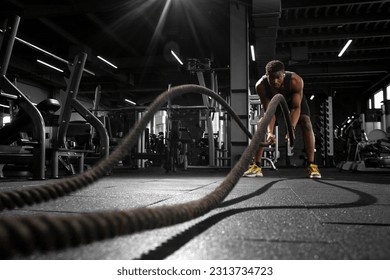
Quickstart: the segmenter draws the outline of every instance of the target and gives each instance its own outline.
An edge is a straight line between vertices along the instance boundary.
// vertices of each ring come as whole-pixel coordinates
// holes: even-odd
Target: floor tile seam
[[[178,194],[171,196],[171,198],[173,198],[190,193],[210,186],[219,182],[221,180],[217,180],[219,181],[210,182],[204,185],[199,186],[191,189],[185,190],[180,190],[182,191]],[[211,192],[217,187],[217,185],[214,189],[209,191],[210,192]]]
[[[323,221],[322,224],[329,225],[346,226],[355,226],[362,227],[360,226],[375,227],[388,227],[390,230],[390,223],[371,223],[353,222],[329,222]]]
[[[354,249],[347,243],[350,241],[349,234],[351,233],[351,229],[347,227],[353,227],[357,228],[358,227],[363,228],[361,227],[367,228],[373,226],[363,225],[358,225],[344,224],[341,222],[328,222],[322,221],[321,224],[329,233],[336,242],[339,243],[341,249],[342,248],[348,255],[347,259],[355,259],[351,256],[353,256],[352,250]],[[385,228],[385,229],[389,226],[380,226],[380,228]]]
[[[237,239],[239,240],[253,242],[258,242],[277,243],[283,243],[302,244],[335,244],[339,243],[337,241],[325,240],[324,241],[318,240],[306,240],[308,239],[302,240],[304,239],[301,240],[281,238],[258,238],[260,239],[254,238],[243,238],[241,239]]]
[[[215,182],[208,183],[210,184],[200,186],[200,187],[189,190],[182,191],[181,193],[171,196],[165,199],[160,200],[156,202],[147,205],[144,207],[156,206],[160,206],[159,204],[163,202],[169,201],[175,199],[179,197],[195,191],[206,187],[216,183],[217,182]],[[171,206],[181,203],[187,203],[191,202],[196,199],[193,199],[188,201],[187,200],[184,202],[180,202],[174,201],[174,203],[172,204],[165,204]],[[197,199],[200,199],[202,198],[206,195],[202,195],[202,196]],[[164,204],[163,204],[164,206],[166,205]]]
[[[221,181],[220,180],[216,180],[218,181],[209,182],[200,186],[193,188],[189,189],[173,190],[173,189],[168,191],[176,191],[174,192],[181,191],[183,193],[187,193],[195,191],[212,185],[217,183]],[[79,196],[92,197],[96,197],[99,195],[85,195],[77,193],[71,193],[66,196]],[[116,197],[118,196],[113,196]]]
[[[349,202],[343,201],[341,202],[306,202],[306,207],[309,208],[313,208],[313,206],[321,205],[335,206],[348,205],[348,207],[343,208],[339,207],[336,209],[347,209],[352,207],[350,206],[354,206],[354,208],[366,208],[374,206],[389,207],[390,207],[390,204],[379,203],[375,203],[367,205],[366,203],[362,202]]]
[[[58,199],[57,200],[64,198],[100,198],[104,199],[107,198],[111,199],[118,198],[124,198],[128,199],[130,198],[134,198],[134,195],[138,195],[137,196],[144,194],[146,196],[150,196],[150,193],[144,192],[140,192],[142,193],[130,194],[132,193],[120,194],[109,194],[111,195],[103,194],[95,194],[97,195],[89,194],[70,194],[63,196]],[[159,193],[157,194],[152,194],[155,195],[167,196],[170,194],[166,194]],[[51,200],[51,201],[55,201],[56,200]]]
[[[313,205],[308,204],[295,192],[293,188],[290,187],[290,189],[298,198],[301,201],[304,208],[307,211],[308,215],[314,217],[317,222],[320,226],[324,226],[321,223],[321,217],[315,213],[314,209],[312,209]]]
[[[158,205],[161,203],[169,200],[173,197],[167,197],[169,198],[158,200],[160,201],[156,201],[152,203],[142,206],[143,207],[147,208],[148,207],[157,207],[162,205]],[[161,206],[168,206],[169,204],[168,205],[164,204]]]
[[[217,187],[222,183],[222,180],[218,180],[216,181],[210,182],[206,184],[192,189],[187,191],[186,193],[192,192],[200,189],[208,187],[215,184],[218,184],[213,190]]]
[[[64,215],[71,214],[87,214],[100,211],[106,211],[101,209],[102,210],[84,211],[68,211],[70,210],[65,211],[61,210],[44,209],[16,209],[13,211],[18,211],[18,212],[12,213],[9,214],[11,215],[0,215],[0,217],[4,217],[9,216],[7,217],[18,216],[28,217],[32,217],[36,216],[31,214],[33,213],[50,214],[56,213],[54,214],[66,214]],[[23,213],[19,212],[20,211],[19,210],[23,211]]]

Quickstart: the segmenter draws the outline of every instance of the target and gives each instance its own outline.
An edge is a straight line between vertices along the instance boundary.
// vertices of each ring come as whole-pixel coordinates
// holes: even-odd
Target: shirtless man
[[[274,60],[267,63],[265,69],[267,74],[260,78],[256,84],[256,91],[266,112],[270,99],[276,94],[280,93],[285,97],[290,111],[290,116],[294,132],[297,124],[300,124],[308,160],[307,173],[307,178],[318,179],[321,177],[318,167],[314,162],[315,139],[310,118],[310,111],[305,97],[303,94],[304,81],[297,73],[286,71],[283,62]],[[263,175],[260,163],[264,147],[259,147],[254,157],[254,162],[250,165],[248,170],[244,173],[243,177],[262,177]],[[275,143],[274,126],[277,118],[274,115],[267,128],[266,143]]]

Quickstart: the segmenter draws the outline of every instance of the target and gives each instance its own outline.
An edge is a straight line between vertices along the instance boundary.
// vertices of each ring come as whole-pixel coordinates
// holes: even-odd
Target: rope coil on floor
[[[133,208],[128,210],[97,212],[62,216],[48,215],[5,217],[0,218],[0,258],[9,258],[17,254],[30,254],[37,250],[46,251],[70,247],[123,235],[178,224],[202,216],[218,206],[232,190],[246,169],[253,155],[258,147],[265,138],[265,133],[268,125],[276,111],[278,105],[282,107],[292,146],[293,142],[293,131],[286,101],[281,94],[277,94],[272,99],[264,116],[258,124],[257,130],[250,143],[237,163],[218,187],[203,198],[186,203],[150,208]],[[66,194],[80,189],[96,181],[102,176],[129,151],[154,115],[169,99],[184,94],[196,93],[208,95],[220,103],[234,117],[234,112],[222,98],[209,89],[195,85],[184,85],[172,88],[161,94],[151,105],[145,115],[134,127],[115,150],[105,159],[96,164],[93,168],[79,175],[57,182],[43,185],[24,190],[0,193],[0,209],[12,209],[57,198]],[[239,126],[244,129],[248,137],[252,137],[237,116]]]

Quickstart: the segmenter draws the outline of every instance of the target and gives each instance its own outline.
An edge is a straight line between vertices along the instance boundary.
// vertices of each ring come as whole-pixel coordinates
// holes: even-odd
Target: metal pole
[[[100,103],[101,93],[101,85],[97,85],[95,89],[95,97],[93,101],[93,108],[92,112],[94,116],[98,118],[98,108]],[[94,144],[93,143],[93,139],[94,139],[96,135],[96,131],[94,127],[94,126],[91,125],[90,130],[91,128],[90,146],[94,148],[95,148]]]
[[[211,118],[209,117],[210,113],[210,103],[207,96],[203,95],[202,95],[204,107],[205,106],[209,109],[206,109],[206,125],[208,132],[209,153],[209,166],[214,166],[215,164],[215,155],[214,157],[215,148],[213,134],[213,128]],[[203,72],[197,71],[196,73],[198,78],[199,84],[204,87],[206,87],[205,81],[204,79]]]
[[[20,17],[16,16],[12,19],[11,25],[8,25],[8,21],[7,20],[7,25],[5,30],[3,32],[3,38],[2,43],[0,47],[0,75],[3,76],[6,74],[11,56],[19,24],[20,20]],[[4,43],[5,48],[5,52],[2,49]]]
[[[68,127],[72,112],[72,101],[76,98],[81,80],[83,69],[87,58],[87,54],[82,53],[74,59],[74,63],[71,70],[71,76],[67,82],[67,86],[66,93],[67,95],[63,109],[60,115],[59,121],[59,125],[56,142],[57,147],[67,148],[66,139],[66,135]]]

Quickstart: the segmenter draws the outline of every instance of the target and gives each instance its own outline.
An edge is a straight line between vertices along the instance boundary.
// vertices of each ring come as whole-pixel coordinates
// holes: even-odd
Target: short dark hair
[[[269,62],[268,62],[265,68],[267,74],[272,73],[274,73],[280,71],[284,71],[285,69],[283,62],[282,62],[278,60],[273,60]]]

